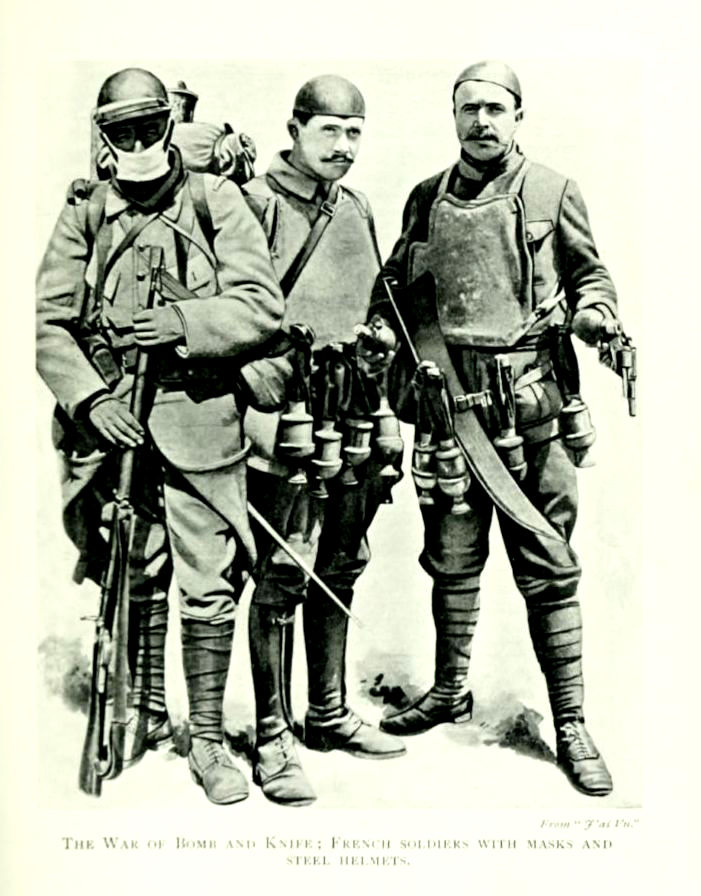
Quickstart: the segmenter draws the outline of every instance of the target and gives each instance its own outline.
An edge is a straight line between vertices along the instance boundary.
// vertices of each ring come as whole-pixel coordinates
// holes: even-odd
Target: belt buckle
[[[320,204],[320,211],[329,217],[333,218],[336,212],[336,207],[335,203],[331,203],[327,198]]]

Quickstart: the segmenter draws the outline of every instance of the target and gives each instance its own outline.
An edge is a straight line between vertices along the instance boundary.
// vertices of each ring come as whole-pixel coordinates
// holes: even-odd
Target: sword
[[[491,500],[519,525],[537,534],[560,542],[565,541],[532,503],[507,470],[481,425],[474,412],[474,407],[469,406],[461,412],[455,414],[453,422],[456,437],[471,470]],[[394,299],[389,278],[382,278],[395,315],[415,362],[421,363],[421,355],[427,356],[443,371],[449,392],[454,398],[463,392],[463,387],[452,362],[440,328],[434,302],[430,300],[425,290],[417,291],[414,297],[415,301],[408,306],[410,321],[414,323],[415,335],[412,340],[407,324]]]
[[[323,592],[345,615],[357,625],[362,628],[363,624],[359,618],[352,613],[304,560],[271,525],[250,502],[247,502],[248,512],[274,541],[295,563]]]

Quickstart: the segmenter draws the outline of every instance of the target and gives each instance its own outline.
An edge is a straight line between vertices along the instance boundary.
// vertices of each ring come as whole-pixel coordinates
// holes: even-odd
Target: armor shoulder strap
[[[527,220],[557,220],[562,197],[567,181],[566,177],[545,166],[535,163],[530,163],[524,177],[520,193],[523,202]]]
[[[371,217],[371,211],[369,202],[366,196],[362,193],[344,185],[342,189],[343,194],[347,195],[353,201],[362,217],[367,218]]]
[[[440,175],[440,179],[438,183],[437,196],[441,196],[447,192],[451,174],[453,170],[454,166],[450,166]]]
[[[354,202],[359,211],[361,217],[367,221],[368,228],[376,257],[380,266],[382,266],[382,261],[372,209],[369,201],[363,193],[351,189],[344,185],[343,188],[343,194],[347,194]]]

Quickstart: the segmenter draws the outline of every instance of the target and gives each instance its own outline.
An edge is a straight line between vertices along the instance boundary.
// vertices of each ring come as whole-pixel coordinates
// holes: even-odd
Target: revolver
[[[622,380],[623,397],[628,401],[629,416],[636,416],[637,351],[630,338],[624,333],[620,322],[608,322],[605,326],[604,336],[599,345],[599,360],[618,374]]]

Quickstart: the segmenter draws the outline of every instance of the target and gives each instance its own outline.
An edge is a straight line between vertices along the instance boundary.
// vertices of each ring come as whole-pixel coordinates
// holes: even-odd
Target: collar
[[[176,182],[170,194],[170,200],[167,205],[152,210],[167,214],[173,220],[178,218],[181,210],[184,192],[183,188],[187,179],[187,173],[183,171],[180,157],[173,146],[174,153],[173,157],[174,163],[172,174]],[[149,214],[150,212],[125,196],[114,182],[110,181],[107,188],[105,202],[105,215],[106,219],[114,218],[130,208],[142,214]]]
[[[105,203],[105,217],[108,219],[117,217],[130,207],[140,211],[121,194],[114,187],[111,182],[107,187]],[[173,221],[179,217],[183,200],[184,190],[180,187],[172,198],[172,203],[160,211]]]
[[[317,195],[317,189],[321,181],[308,175],[296,168],[288,162],[289,151],[283,151],[275,155],[268,169],[267,174],[286,191],[307,201],[312,201]]]
[[[477,166],[474,161],[462,152],[457,164],[459,173],[464,179],[472,181],[490,181],[502,174],[513,171],[520,165],[524,157],[515,141],[503,156],[486,164]]]

